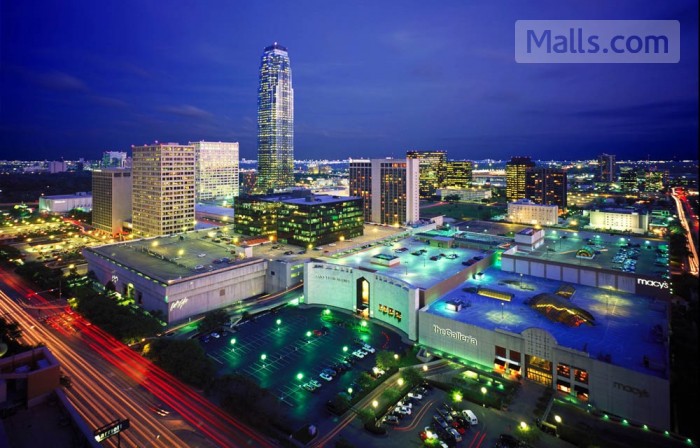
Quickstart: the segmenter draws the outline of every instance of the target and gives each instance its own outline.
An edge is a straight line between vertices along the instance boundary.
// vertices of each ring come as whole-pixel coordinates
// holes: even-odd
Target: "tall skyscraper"
[[[156,143],[152,145],[133,147],[133,157],[132,176],[133,182],[132,205],[133,210],[132,221],[134,233],[140,236],[158,236],[193,230],[195,218],[195,153],[193,145],[182,145],[175,143]]]
[[[132,184],[131,169],[107,168],[92,170],[92,225],[96,228],[115,236],[123,231],[123,222],[132,217]]]
[[[239,143],[235,142],[190,142],[195,151],[196,169],[195,174],[196,202],[211,201],[226,201],[230,204],[235,196],[239,196]]]
[[[526,175],[527,169],[535,166],[534,162],[531,161],[530,157],[512,157],[510,161],[506,163],[506,196],[507,202],[512,202],[517,200],[526,198]]]
[[[557,205],[560,210],[567,209],[567,176],[565,170],[555,168],[535,167],[527,170],[526,175],[526,198],[537,204],[546,205]]]
[[[611,183],[615,182],[616,166],[616,161],[615,163],[616,155],[602,154],[598,158],[598,165],[597,180],[598,182]]]
[[[293,168],[294,156],[294,99],[292,83],[292,73],[287,49],[275,42],[272,46],[266,47],[262,56],[259,73],[258,108],[257,126],[258,130],[258,190],[265,192],[271,189],[282,189],[294,186]]]
[[[446,151],[407,151],[407,159],[419,159],[419,193],[421,198],[431,198],[436,194],[436,190],[442,186],[445,175],[445,167],[447,160]]]
[[[392,225],[403,225],[416,222],[419,218],[419,159],[390,159],[350,160],[349,188],[351,196],[361,196],[364,201],[363,207],[366,221]]]
[[[446,188],[452,188],[465,189],[469,188],[472,182],[472,161],[448,161],[446,165],[445,177],[441,187]]]

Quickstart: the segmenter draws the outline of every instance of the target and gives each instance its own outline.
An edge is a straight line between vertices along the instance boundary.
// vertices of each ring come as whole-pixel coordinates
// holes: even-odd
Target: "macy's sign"
[[[664,281],[663,282],[659,281],[643,279],[638,277],[637,281],[637,285],[640,285],[649,286],[661,289],[667,289],[670,287],[669,286],[668,282]]]

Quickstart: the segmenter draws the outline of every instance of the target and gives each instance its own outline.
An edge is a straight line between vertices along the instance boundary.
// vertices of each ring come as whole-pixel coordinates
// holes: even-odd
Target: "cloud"
[[[190,105],[181,105],[179,106],[169,106],[160,108],[161,111],[175,115],[190,118],[195,118],[204,119],[209,118],[213,115],[209,112],[194,106]]]
[[[101,96],[90,96],[90,100],[97,104],[107,107],[112,108],[123,108],[128,106],[128,103],[122,100],[114,98]]]
[[[76,77],[63,72],[55,71],[51,72],[41,73],[36,73],[26,72],[27,76],[35,83],[49,90],[62,91],[85,92],[89,89],[83,81]]]

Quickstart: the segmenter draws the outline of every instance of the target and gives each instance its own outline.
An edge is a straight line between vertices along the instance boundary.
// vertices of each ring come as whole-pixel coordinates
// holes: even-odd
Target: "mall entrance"
[[[356,305],[357,313],[363,317],[367,318],[369,317],[370,297],[370,284],[366,278],[362,277],[356,281]]]

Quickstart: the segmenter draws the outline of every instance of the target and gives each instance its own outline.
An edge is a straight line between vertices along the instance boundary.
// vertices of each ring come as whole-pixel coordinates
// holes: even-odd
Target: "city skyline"
[[[446,150],[455,159],[506,158],[514,154],[532,155],[533,159],[547,159],[566,153],[591,158],[606,151],[623,159],[693,158],[697,148],[697,3],[649,4],[642,13],[634,2],[598,5],[514,4],[502,10],[492,5],[465,5],[450,2],[435,8],[416,3],[400,9],[391,4],[354,6],[307,5],[304,9],[281,3],[272,8],[277,14],[268,15],[269,6],[249,5],[239,9],[222,3],[206,8],[176,3],[167,9],[135,3],[129,7],[44,5],[41,9],[22,4],[2,4],[2,37],[0,146],[6,159],[30,153],[37,158],[70,159],[157,141],[240,141],[242,158],[256,157],[256,65],[261,47],[277,40],[294,51],[297,94],[296,143],[298,158],[401,156],[408,150]],[[513,26],[517,19],[558,19],[563,16],[584,19],[673,19],[681,22],[681,61],[677,64],[515,64],[513,54]]]

